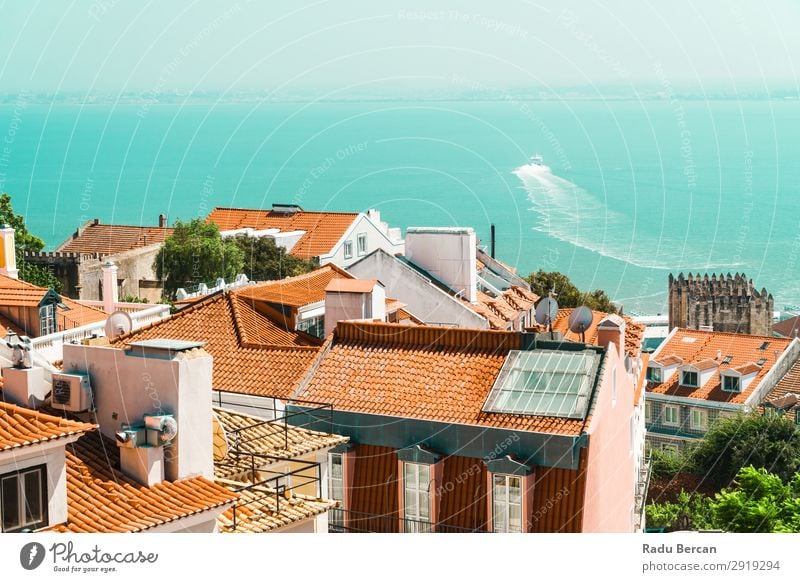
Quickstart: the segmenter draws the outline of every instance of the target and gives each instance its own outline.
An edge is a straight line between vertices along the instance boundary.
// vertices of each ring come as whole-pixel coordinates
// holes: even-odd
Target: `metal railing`
[[[484,527],[468,528],[441,523],[433,523],[428,521],[402,518],[395,515],[380,515],[351,511],[340,508],[335,508],[328,511],[328,525],[330,533],[482,533],[488,530]]]

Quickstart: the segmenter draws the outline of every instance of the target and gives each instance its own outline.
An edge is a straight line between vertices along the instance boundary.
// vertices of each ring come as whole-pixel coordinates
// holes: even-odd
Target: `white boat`
[[[532,155],[529,162],[531,165],[540,166],[544,166],[544,162],[543,158],[539,153]]]

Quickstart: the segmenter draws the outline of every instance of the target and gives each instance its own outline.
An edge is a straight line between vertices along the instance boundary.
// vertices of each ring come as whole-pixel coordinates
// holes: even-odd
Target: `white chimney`
[[[2,243],[2,249],[0,249],[0,274],[17,279],[18,277],[18,270],[16,266],[15,241],[14,239],[15,229],[6,224],[0,230],[0,239]]]
[[[384,287],[378,280],[348,279],[333,279],[325,289],[325,338],[331,333],[339,321],[354,320],[376,321],[385,322],[386,318],[385,291]]]
[[[106,313],[112,313],[116,310],[116,306],[118,302],[118,283],[117,274],[118,268],[111,260],[107,260],[102,264],[103,287],[103,308]]]
[[[90,374],[96,406],[96,420],[103,435],[118,443],[125,473],[143,483],[151,484],[161,476],[172,481],[200,475],[213,480],[212,374],[212,358],[202,347],[202,343],[159,339],[131,343],[128,350],[99,346],[64,344],[64,372]],[[152,446],[153,431],[146,429],[154,418],[171,417],[177,427],[174,437],[166,446]],[[117,433],[135,432],[127,442]],[[160,451],[136,450],[154,448]]]
[[[459,296],[472,303],[477,302],[477,253],[476,249],[477,241],[474,230],[469,227],[440,228],[410,227],[406,231],[405,248],[406,258],[429,273],[444,284]]]

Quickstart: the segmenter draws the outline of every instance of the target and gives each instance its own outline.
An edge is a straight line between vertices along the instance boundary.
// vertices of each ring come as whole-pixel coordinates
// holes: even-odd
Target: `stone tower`
[[[772,335],[773,297],[764,288],[759,292],[745,274],[710,275],[690,274],[686,277],[681,272],[676,279],[671,273],[669,279],[669,328],[679,327],[759,335]]]

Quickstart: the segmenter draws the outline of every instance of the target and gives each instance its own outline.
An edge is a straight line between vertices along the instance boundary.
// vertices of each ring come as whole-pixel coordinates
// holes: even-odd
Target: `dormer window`
[[[647,371],[647,380],[651,382],[657,383],[661,383],[663,377],[661,368],[652,366],[648,366]]]
[[[698,383],[698,372],[694,371],[686,370],[681,371],[681,385],[686,387],[690,387],[697,388],[699,384]]]
[[[26,530],[36,530],[47,525],[47,511],[48,499],[47,494],[46,465],[37,466],[0,475],[0,515],[2,515],[2,532],[12,532]]]
[[[741,378],[733,376],[725,375],[722,378],[723,381],[722,386],[723,391],[730,392],[741,392]]]
[[[39,309],[39,320],[40,326],[39,335],[44,336],[50,334],[55,333],[56,329],[55,304],[50,304],[42,305]]]

